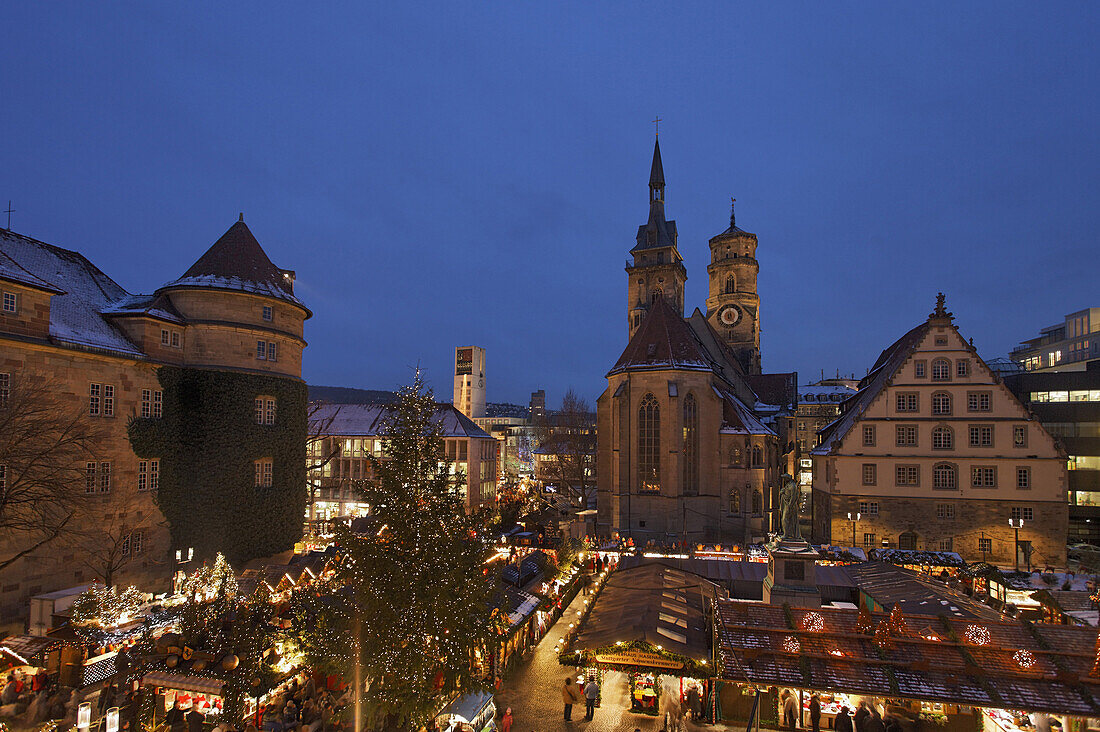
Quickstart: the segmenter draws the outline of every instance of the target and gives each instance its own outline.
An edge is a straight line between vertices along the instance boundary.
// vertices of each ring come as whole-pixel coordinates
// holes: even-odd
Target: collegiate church
[[[788,467],[793,459],[786,438],[786,420],[776,417],[797,390],[796,374],[761,374],[757,246],[757,236],[738,228],[731,209],[729,228],[710,239],[709,287],[705,313],[697,308],[685,318],[684,287],[688,275],[678,248],[676,223],[665,216],[665,182],[659,144],[655,143],[649,186],[649,220],[639,228],[627,267],[628,345],[607,375],[608,386],[597,402],[598,436],[598,532],[632,537],[636,543],[752,542],[761,540],[774,529],[776,498],[781,463]]]

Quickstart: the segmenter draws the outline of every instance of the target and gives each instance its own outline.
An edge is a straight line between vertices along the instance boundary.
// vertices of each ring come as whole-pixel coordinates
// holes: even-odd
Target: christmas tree
[[[336,673],[362,690],[359,727],[397,729],[426,723],[448,694],[473,687],[479,675],[473,661],[483,649],[492,649],[498,638],[490,614],[492,584],[483,567],[490,552],[486,530],[489,518],[486,512],[467,513],[459,488],[463,480],[446,460],[441,426],[435,418],[436,406],[431,390],[425,387],[418,371],[414,383],[400,390],[384,431],[384,457],[373,460],[373,479],[360,487],[364,501],[371,505],[372,529],[362,536],[343,528],[337,531],[338,552],[333,576],[317,586],[295,593],[296,627],[301,628],[300,647],[311,663]]]

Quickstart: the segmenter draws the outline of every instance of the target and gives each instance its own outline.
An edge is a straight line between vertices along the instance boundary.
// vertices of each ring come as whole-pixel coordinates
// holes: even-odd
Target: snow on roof
[[[112,304],[131,295],[80,254],[5,230],[0,230],[0,250],[5,256],[4,260],[15,263],[19,268],[59,292],[51,298],[49,335],[51,339],[59,342],[120,353],[130,356],[143,356],[142,352],[100,313]]]
[[[723,401],[723,423],[719,433],[728,434],[753,434],[776,435],[774,431],[763,423],[743,402],[734,395],[726,391],[714,387],[714,391]]]
[[[317,407],[309,418],[311,430],[315,430],[323,436],[351,436],[368,437],[379,436],[384,433],[391,411],[391,405],[351,404],[325,404]],[[436,421],[441,424],[444,437],[462,437],[495,439],[458,410],[452,404],[438,404],[435,416]]]
[[[130,315],[144,315],[182,324],[186,322],[166,297],[154,295],[128,295],[118,301],[113,303],[101,312],[105,315],[123,316]]]

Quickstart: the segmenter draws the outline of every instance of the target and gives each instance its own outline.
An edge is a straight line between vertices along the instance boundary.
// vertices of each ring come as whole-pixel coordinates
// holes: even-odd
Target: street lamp
[[[1008,521],[1010,527],[1014,529],[1015,535],[1014,551],[1015,571],[1019,572],[1019,530],[1024,526],[1024,520],[1021,518],[1015,519],[1011,517]]]
[[[848,520],[852,522],[852,547],[855,548],[856,544],[856,522],[861,519],[861,514],[857,511],[854,515],[852,512],[848,512],[847,515]]]

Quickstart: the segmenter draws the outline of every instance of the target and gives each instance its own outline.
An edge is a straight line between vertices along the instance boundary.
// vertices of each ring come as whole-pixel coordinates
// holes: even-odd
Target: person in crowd
[[[819,696],[816,694],[812,694],[809,707],[811,726],[812,732],[819,732],[821,713],[821,705]]]
[[[589,676],[583,691],[585,699],[586,709],[585,719],[589,721],[593,720],[595,704],[599,695],[599,686],[596,682],[594,676]]]
[[[508,707],[505,712],[501,720],[501,728],[502,732],[510,732],[513,724],[512,708]]]
[[[865,725],[866,721],[870,714],[865,701],[860,701],[857,709],[854,715],[853,722],[855,732],[866,732]]]
[[[797,698],[788,690],[784,690],[783,695],[783,712],[784,726],[789,730],[793,730],[797,728],[798,709]]]
[[[865,720],[864,724],[865,732],[885,732],[885,725],[877,707],[872,706],[870,712],[870,716]]]
[[[167,713],[165,721],[172,732],[183,732],[186,725],[183,710],[174,702],[172,707]]]
[[[13,675],[9,677],[8,682],[4,685],[3,690],[0,694],[0,704],[5,705],[15,704],[18,696],[17,684]]]
[[[187,732],[203,732],[203,727],[205,719],[203,714],[198,711],[194,706],[186,716],[187,728]]]
[[[566,677],[564,684],[561,691],[564,708],[564,721],[571,721],[572,708],[574,704],[580,701],[581,695],[577,686],[573,682],[572,677]]]
[[[852,720],[849,714],[849,710],[847,706],[841,706],[839,711],[835,718],[834,727],[834,732],[853,732]]]

